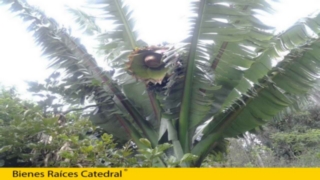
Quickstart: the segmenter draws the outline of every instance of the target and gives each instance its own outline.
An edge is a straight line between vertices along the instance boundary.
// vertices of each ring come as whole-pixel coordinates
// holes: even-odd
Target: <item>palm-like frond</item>
[[[89,2],[95,5],[92,8],[100,12],[101,16],[97,16],[96,19],[103,21],[113,22],[114,30],[107,30],[102,28],[98,33],[96,38],[99,42],[98,52],[102,52],[104,58],[108,64],[115,72],[113,78],[118,85],[119,85],[129,101],[139,110],[142,115],[141,119],[142,119],[151,123],[154,129],[158,129],[160,125],[160,108],[155,97],[154,93],[150,92],[144,83],[136,80],[136,78],[128,74],[126,68],[128,61],[128,57],[133,49],[146,45],[143,41],[138,39],[138,35],[136,31],[134,31],[134,19],[132,16],[132,10],[123,1],[113,0],[100,0],[102,1]],[[81,22],[90,22],[89,19],[83,19],[83,17],[90,17],[89,15],[81,16],[77,15],[78,19],[82,18]],[[88,24],[83,23],[83,26],[88,27]]]
[[[155,129],[159,132],[158,137],[159,141],[163,138],[173,142],[175,153],[180,159],[182,157],[182,153],[175,125],[177,124],[172,120],[177,120],[180,106],[179,105],[179,100],[182,94],[175,88],[178,80],[179,68],[174,68],[170,71],[175,71],[174,75],[167,79],[168,82],[166,87],[160,86],[149,86],[144,83],[139,81],[137,82],[135,77],[128,74],[128,72],[125,67],[128,61],[128,56],[131,51],[137,47],[140,47],[146,44],[141,41],[138,41],[138,36],[134,30],[134,18],[132,17],[132,11],[125,5],[123,1],[112,1],[97,1],[94,5],[101,5],[100,10],[105,13],[105,17],[110,21],[114,21],[114,23],[120,27],[115,29],[117,30],[103,32],[96,38],[101,41],[99,50],[104,52],[105,58],[111,68],[112,67],[115,71],[114,78],[121,87],[128,99],[136,105],[143,113],[146,120],[150,121]],[[173,56],[180,46],[170,52],[166,61],[171,62],[168,60],[174,58]],[[173,88],[168,88],[171,82],[176,84]],[[167,131],[168,137],[162,137]],[[106,42],[106,38],[111,40]]]
[[[90,35],[94,35],[98,33],[101,33],[101,29],[99,25],[96,22],[96,17],[88,14],[82,10],[80,9],[75,9],[68,7],[67,9],[69,13],[73,15],[74,16],[74,20],[86,34]]]
[[[79,77],[84,76],[83,80],[88,80],[82,83],[82,85],[86,86],[85,82],[91,84],[94,79],[101,83],[101,88],[93,88],[92,91],[99,95],[99,100],[101,100],[109,107],[104,110],[105,117],[109,117],[109,118],[102,120],[110,124],[110,121],[117,122],[117,124],[113,124],[113,127],[121,127],[121,129],[113,129],[114,132],[119,134],[123,137],[123,133],[129,133],[130,137],[137,140],[141,137],[141,133],[150,138],[151,140],[156,138],[155,134],[149,126],[147,121],[145,121],[134,107],[125,97],[116,85],[112,81],[106,72],[101,70],[97,65],[93,57],[87,53],[85,49],[76,39],[72,37],[54,21],[48,18],[40,11],[30,7],[26,3],[19,1],[6,1],[5,3],[11,4],[11,10],[23,12],[19,14],[24,20],[32,20],[29,30],[33,31],[37,43],[43,47],[43,52],[51,61],[52,59],[51,66],[58,68],[62,68],[66,69],[68,74],[79,73]],[[126,113],[131,114],[127,117]],[[103,95],[101,92],[103,90]]]

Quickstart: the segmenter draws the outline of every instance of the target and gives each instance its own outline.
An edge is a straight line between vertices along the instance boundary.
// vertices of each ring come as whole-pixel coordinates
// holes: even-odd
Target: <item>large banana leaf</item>
[[[222,110],[222,106],[225,102],[227,98],[239,83],[248,68],[250,68],[261,51],[270,46],[273,35],[270,31],[272,27],[266,26],[255,16],[259,14],[258,8],[262,12],[269,13],[264,8],[271,9],[270,5],[264,1],[242,1],[204,0],[194,2],[193,6],[198,9],[198,17],[195,22],[188,58],[186,60],[187,66],[185,75],[187,75],[183,86],[183,97],[179,120],[179,125],[180,139],[185,151],[189,152],[192,147],[192,137],[197,127]]]
[[[317,39],[320,32],[319,16],[303,19],[285,32],[277,37],[276,43],[272,48],[279,52],[286,50],[292,50],[277,66],[273,67],[270,64],[274,57],[270,52],[268,58],[264,58],[264,64],[263,68],[270,68],[264,71],[260,69],[252,69],[258,66],[253,66],[245,72],[248,76],[251,72],[257,74],[250,76],[256,79],[254,87],[247,91],[247,95],[244,95],[225,112],[217,114],[214,118],[203,130],[204,135],[202,140],[198,145],[194,147],[193,152],[197,154],[205,154],[207,149],[214,148],[212,143],[222,138],[238,136],[245,132],[253,129],[267,122],[280,112],[292,104],[295,96],[304,94],[311,90],[316,81],[319,77],[319,43]],[[263,52],[254,64],[261,64],[261,58],[265,56]],[[284,49],[275,49],[281,45]],[[269,66],[265,65],[269,62]],[[301,32],[301,34],[295,34]]]

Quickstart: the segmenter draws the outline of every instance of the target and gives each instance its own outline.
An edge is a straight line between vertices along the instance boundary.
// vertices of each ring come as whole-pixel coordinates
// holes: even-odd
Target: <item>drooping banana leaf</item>
[[[294,96],[306,94],[314,85],[319,77],[319,68],[320,64],[319,57],[320,59],[319,52],[320,48],[318,39],[320,24],[318,23],[318,27],[314,26],[312,28],[314,36],[307,35],[298,37],[305,37],[305,42],[299,41],[295,43],[296,47],[297,48],[291,47],[293,50],[276,66],[267,71],[266,75],[258,77],[254,86],[247,92],[248,96],[242,96],[238,103],[234,103],[231,109],[226,112],[219,113],[203,130],[204,135],[202,141],[192,150],[196,154],[206,154],[209,149],[213,148],[212,143],[223,138],[232,137],[236,137],[247,131],[251,130],[267,122],[280,112],[292,104],[295,99]],[[287,33],[291,31],[296,32],[296,27],[305,28],[308,26],[307,21],[312,22],[317,22],[319,17],[319,15],[313,18],[309,18],[298,23],[278,37],[278,42],[281,42],[284,46],[288,47],[282,37],[286,34],[289,40],[291,36],[295,37],[297,35],[292,32],[289,36]],[[289,44],[293,44],[293,39]]]

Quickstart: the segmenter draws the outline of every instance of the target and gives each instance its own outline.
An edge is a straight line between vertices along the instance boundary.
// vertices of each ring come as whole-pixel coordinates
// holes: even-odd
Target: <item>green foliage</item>
[[[117,150],[112,140],[112,136],[104,134],[100,140],[92,138],[86,135],[87,132],[97,130],[88,119],[83,119],[75,120],[63,123],[59,122],[59,117],[44,117],[40,107],[34,104],[27,103],[19,99],[15,93],[3,90],[0,96],[0,109],[2,121],[0,128],[0,158],[5,161],[4,166],[69,166],[100,166],[103,164],[96,160],[110,156],[111,161],[118,162],[117,160],[112,159],[113,154],[122,152]],[[70,120],[71,117],[66,118]]]
[[[180,161],[173,159],[173,157],[161,159],[165,156],[165,151],[173,146],[167,143],[161,144],[153,148],[148,140],[144,138],[140,139],[141,143],[148,147],[144,149],[135,149],[130,142],[123,144],[118,144],[114,141],[113,136],[105,133],[91,123],[93,122],[86,118],[80,118],[74,114],[67,114],[65,122],[61,122],[61,117],[44,117],[41,113],[41,107],[35,104],[22,101],[13,90],[3,90],[0,94],[0,110],[1,114],[0,129],[0,165],[8,167],[26,166],[27,167],[123,167],[155,167],[159,162],[168,164],[169,167],[175,167],[185,163],[193,161],[196,157],[190,154],[185,154]],[[99,137],[91,135],[95,133],[103,134]]]
[[[170,167],[178,167],[185,166],[186,163],[191,163],[195,161],[198,157],[189,153],[183,155],[183,156],[180,160],[178,159],[174,156],[170,156],[168,157],[165,153],[165,151],[174,146],[168,143],[161,144],[156,147],[153,150],[151,147],[151,143],[146,139],[143,138],[139,140],[149,148],[143,149],[139,149],[138,152],[142,153],[135,156],[142,158],[140,159],[144,160],[143,166],[148,167],[153,167],[154,165],[154,161],[158,158],[164,157],[163,158],[163,162],[161,163],[165,163],[165,166]]]
[[[247,135],[239,139],[229,139],[230,143],[228,147],[228,153],[224,157],[224,161],[217,161],[214,157],[206,158],[202,166],[221,167],[320,167],[320,129],[320,117],[319,106],[309,101],[308,104],[298,111],[294,111],[288,112],[280,118],[276,118],[265,125],[261,131],[257,131],[253,134]]]
[[[264,128],[265,130],[259,133],[258,136],[262,141],[265,144],[273,150],[274,154],[277,159],[283,159],[287,164],[299,166],[315,166],[317,161],[317,154],[319,154],[320,142],[319,137],[320,139],[320,121],[319,106],[311,102],[308,106],[305,106],[302,110],[288,114],[278,121],[278,119],[271,122]],[[309,165],[307,162],[301,163],[307,159],[308,159]]]
[[[272,135],[271,137],[274,142],[274,143],[279,144],[285,143],[294,144],[299,144],[304,147],[313,145],[320,142],[320,130],[316,129],[310,129],[312,130],[308,130],[302,133],[296,132],[282,133],[280,132]]]

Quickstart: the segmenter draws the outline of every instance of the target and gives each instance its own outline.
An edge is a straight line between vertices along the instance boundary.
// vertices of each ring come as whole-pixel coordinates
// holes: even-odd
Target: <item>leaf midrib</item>
[[[183,92],[182,103],[180,111],[179,122],[179,139],[181,143],[181,144],[185,154],[186,153],[190,152],[190,146],[189,125],[190,118],[189,114],[191,105],[192,91],[193,77],[195,66],[195,60],[198,41],[200,34],[200,29],[203,19],[203,12],[207,1],[205,0],[201,0],[200,3],[198,11],[198,20],[195,26],[190,47],[189,55],[187,61],[187,68],[186,75]]]

